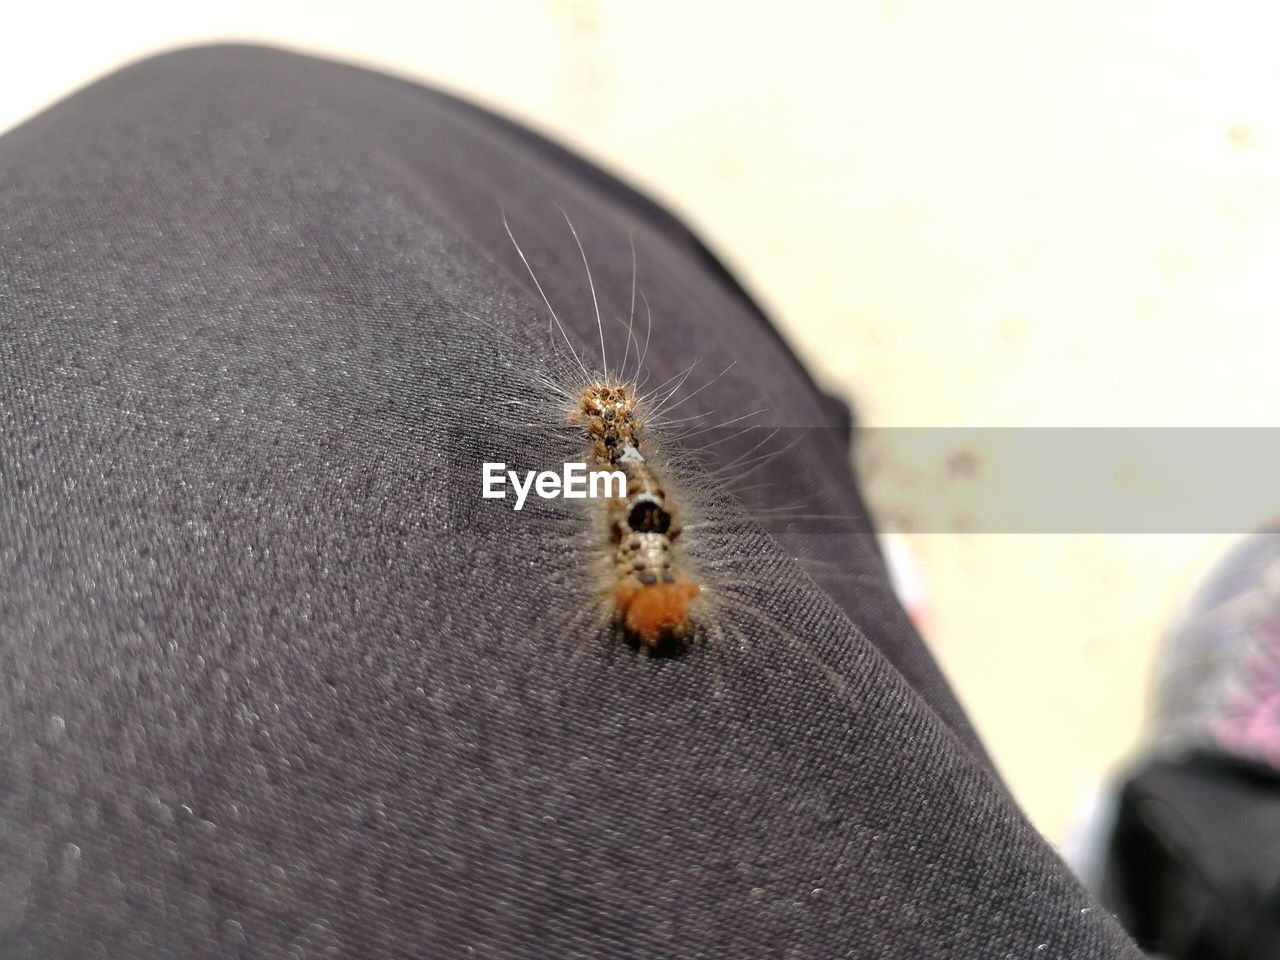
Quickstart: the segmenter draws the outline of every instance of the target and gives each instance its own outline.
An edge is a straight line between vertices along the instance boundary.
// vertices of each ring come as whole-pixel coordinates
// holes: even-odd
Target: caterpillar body
[[[659,479],[642,451],[643,422],[634,385],[626,382],[603,380],[585,386],[574,419],[581,421],[592,444],[591,457],[597,467],[622,470],[627,479],[626,496],[609,500],[609,534],[613,544],[615,622],[628,639],[649,651],[690,640],[693,632],[688,605],[701,591],[698,581],[683,575],[674,547],[682,529]]]

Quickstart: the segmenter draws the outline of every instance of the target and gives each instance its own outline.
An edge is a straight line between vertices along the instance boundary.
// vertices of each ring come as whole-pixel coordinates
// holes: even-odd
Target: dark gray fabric
[[[780,500],[815,489],[844,513],[860,514],[838,407],[819,394],[754,306],[701,245],[668,214],[582,161],[517,127],[444,95],[358,69],[261,49],[221,47],[158,57],[105,79],[0,140],[0,957],[41,957],[1092,957],[1137,955],[1006,798],[946,687],[891,595],[867,531],[798,539],[788,549],[820,552],[850,574],[815,585],[756,525],[744,521],[715,547],[770,619],[754,621],[745,643],[706,645],[676,659],[643,659],[569,622],[583,593],[566,527],[479,500],[479,462],[495,453],[554,464],[564,439],[520,424],[502,401],[521,395],[545,361],[545,312],[502,229],[500,201],[582,350],[596,332],[578,254],[553,203],[569,211],[591,257],[602,299],[617,308],[630,294],[632,232],[656,323],[647,363],[657,383],[698,357],[707,371],[738,367],[688,403],[688,412],[768,409],[775,423],[818,427],[816,438],[768,463]],[[829,663],[848,695],[813,660]]]

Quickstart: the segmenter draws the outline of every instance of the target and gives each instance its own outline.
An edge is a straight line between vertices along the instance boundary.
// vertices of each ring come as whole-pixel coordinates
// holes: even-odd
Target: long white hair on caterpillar
[[[749,411],[712,423],[712,413],[686,414],[678,409],[732,371],[733,363],[695,387],[686,389],[698,364],[694,361],[661,383],[649,387],[646,360],[654,333],[650,303],[639,289],[634,238],[631,242],[632,269],[628,316],[616,322],[624,342],[620,358],[610,362],[605,322],[586,250],[570,216],[560,209],[583,266],[601,351],[598,365],[572,338],[503,212],[503,226],[547,313],[547,335],[560,362],[555,373],[530,372],[531,389],[499,402],[530,414],[530,428],[555,432],[569,449],[578,449],[590,469],[620,471],[626,478],[626,495],[584,501],[590,514],[585,523],[582,509],[543,507],[542,516],[555,524],[575,549],[558,554],[561,569],[548,572],[549,582],[589,583],[582,604],[559,619],[564,633],[609,631],[642,653],[671,656],[702,640],[746,645],[751,623],[785,639],[843,690],[842,678],[763,608],[753,593],[760,579],[744,570],[734,548],[767,536],[736,499],[732,487],[787,449],[765,449],[777,433],[765,430],[764,438],[713,466],[707,448],[750,434],[766,409]],[[694,448],[687,441],[714,431],[722,432],[720,440]],[[645,318],[643,336],[636,318],[642,307]]]

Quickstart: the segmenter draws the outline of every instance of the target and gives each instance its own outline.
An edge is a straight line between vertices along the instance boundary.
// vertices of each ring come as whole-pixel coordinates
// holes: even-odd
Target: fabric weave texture
[[[798,649],[758,622],[740,647],[651,660],[576,636],[563,619],[582,603],[559,528],[480,500],[479,462],[498,450],[553,462],[561,447],[502,414],[499,401],[524,392],[546,346],[546,312],[502,229],[503,208],[572,336],[588,356],[596,326],[579,258],[555,205],[570,214],[590,257],[602,303],[626,304],[633,236],[656,331],[646,361],[657,383],[698,360],[709,370],[737,367],[689,402],[688,414],[768,409],[776,422],[815,428],[815,440],[769,464],[779,503],[816,486],[846,515],[865,515],[848,463],[846,412],[820,393],[743,290],[677,219],[599,169],[516,125],[441,93],[349,66],[252,47],[207,47],[153,58],[108,77],[0,138],[0,958],[864,957],[1079,958],[1139,956],[1012,804],[938,671],[889,590],[869,526],[780,545],[749,519],[720,549],[771,619],[841,678],[843,692]],[[809,549],[850,574],[814,582],[791,557]]]

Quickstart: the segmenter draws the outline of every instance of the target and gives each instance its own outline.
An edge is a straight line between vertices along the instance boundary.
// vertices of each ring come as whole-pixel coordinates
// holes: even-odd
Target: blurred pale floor
[[[782,22],[776,4],[731,0],[695,3],[562,0],[493,4],[236,0],[194,5],[150,1],[7,9],[0,45],[0,129],[125,60],[186,42],[247,38],[341,56],[441,83],[522,117],[621,171],[689,216],[761,297],[826,384],[855,398],[863,421],[877,426],[1270,425],[1276,420],[1280,226],[1280,75],[1268,4],[1087,1],[1053,7],[1008,1],[795,4]],[[1062,841],[1075,808],[1138,738],[1152,648],[1179,599],[1225,538],[1204,536],[930,534],[910,537],[931,592],[930,641],[1023,805],[1049,837]],[[870,477],[873,498],[885,511],[903,508],[902,469],[941,482],[942,463],[897,464]]]

